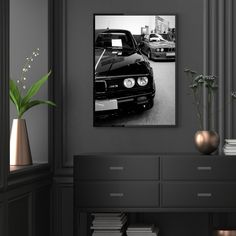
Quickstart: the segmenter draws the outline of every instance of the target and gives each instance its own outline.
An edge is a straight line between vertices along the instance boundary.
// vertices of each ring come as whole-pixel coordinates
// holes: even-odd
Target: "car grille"
[[[149,84],[145,87],[141,87],[136,84],[133,88],[129,89],[125,88],[123,84],[123,79],[125,78],[114,78],[111,80],[112,79],[103,80],[99,80],[95,82],[95,98],[98,99],[116,99],[120,97],[133,96],[143,93],[150,92],[152,89],[153,88],[151,80],[150,80]]]
[[[106,91],[107,85],[106,86],[106,81],[96,81],[95,84],[95,92],[98,93],[104,93]]]
[[[164,51],[167,52],[174,52],[175,50],[175,48],[164,48]]]

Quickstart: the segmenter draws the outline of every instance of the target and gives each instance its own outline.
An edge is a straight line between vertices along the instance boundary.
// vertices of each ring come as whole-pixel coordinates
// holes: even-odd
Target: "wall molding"
[[[219,56],[218,60],[218,64],[219,72],[218,70],[219,84],[219,114],[218,112],[219,118],[219,129],[218,131],[221,139],[220,144],[220,154],[222,153],[223,139],[224,141],[225,133],[224,124],[225,118],[223,114],[224,114],[225,110],[224,104],[225,90],[225,63],[225,38],[224,36],[225,32],[224,25],[225,9],[225,5],[223,0],[219,0],[218,11],[218,20],[219,18],[218,26],[219,24],[218,36],[219,40],[218,45]]]
[[[8,158],[9,156],[9,0],[2,0],[0,3],[0,86],[0,133],[1,131],[0,140],[0,190],[4,188],[7,184],[7,178],[9,162]]]
[[[226,19],[225,23],[226,33],[226,42],[225,40],[226,48],[226,76],[227,80],[226,89],[226,104],[226,116],[225,120],[226,126],[226,137],[228,138],[232,138],[233,133],[232,131],[233,127],[232,106],[232,99],[231,95],[233,83],[233,32],[233,0],[227,0],[226,3],[226,15],[225,19]],[[227,101],[228,99],[229,101],[228,103]]]
[[[233,53],[232,55],[233,47],[233,0],[204,0],[204,14],[203,37],[203,74],[213,74],[217,76],[219,86],[216,101],[211,112],[218,115],[211,120],[215,129],[220,134],[220,140],[219,153],[222,154],[222,150],[225,138],[232,138],[232,105],[231,92],[232,88],[233,66]],[[209,125],[207,123],[209,112],[207,108],[207,95],[205,90],[204,93],[204,128],[208,129]]]
[[[8,211],[7,219],[8,217],[8,225],[12,223],[14,224],[14,222],[11,222],[9,221],[10,213],[9,209],[11,204],[25,200],[27,201],[27,207],[25,207],[25,209],[28,213],[28,220],[27,218],[28,223],[27,226],[28,224],[27,232],[28,230],[28,235],[32,235],[32,214],[33,216],[32,209],[32,195],[31,193],[27,193],[22,195],[16,196],[12,197],[14,198],[8,199],[7,205]],[[13,226],[12,224],[11,226]]]
[[[31,184],[33,184],[37,182],[42,181],[42,184],[45,180],[48,182],[52,182],[52,174],[48,171],[50,171],[50,168],[47,164],[45,167],[33,168],[33,169],[29,171],[25,171],[20,173],[10,174],[9,177],[8,182],[7,191],[18,188],[22,187],[22,185]]]
[[[72,212],[73,210],[73,181],[71,178],[55,178],[54,182],[54,186],[53,190],[54,194],[53,198],[54,200],[53,206],[54,210],[53,231],[53,235],[58,236],[65,236],[64,231],[68,236],[68,230],[70,230],[72,234],[73,230],[73,220],[69,222],[68,216],[72,216],[74,214],[68,215],[65,214],[67,213],[62,210],[69,207],[68,206],[72,208]],[[64,230],[63,229],[63,222],[67,222],[67,224],[71,224],[72,225]],[[66,201],[69,199],[67,199],[68,197],[71,201],[70,202]],[[64,227],[66,227],[65,224]]]
[[[208,74],[209,72],[209,0],[203,0],[203,42],[203,74]],[[203,112],[203,127],[204,129],[208,129],[208,110],[207,95],[207,91],[205,87],[204,86],[203,93],[203,107],[204,105]]]
[[[3,202],[0,202],[0,234],[3,235],[7,235],[6,226],[7,220],[5,216],[6,214],[5,215],[6,209],[6,204],[5,206]]]
[[[67,101],[67,5],[66,0],[54,0],[54,63],[55,78],[54,87],[54,93],[56,104],[58,105],[58,109],[54,113],[55,120],[54,121],[54,135],[55,139],[54,142],[54,169],[55,175],[72,175],[72,166],[70,162],[67,158]]]

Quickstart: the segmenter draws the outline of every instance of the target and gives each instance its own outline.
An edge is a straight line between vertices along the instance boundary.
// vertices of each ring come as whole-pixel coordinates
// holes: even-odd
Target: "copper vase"
[[[31,165],[32,163],[31,151],[30,148],[26,123],[24,119],[14,119],[12,125],[11,135],[10,140],[10,165],[15,165],[19,166],[26,165]]]
[[[195,145],[197,149],[200,153],[205,154],[207,155],[212,153],[217,150],[218,147],[220,142],[220,138],[218,134],[214,131],[207,131],[203,130],[205,131],[197,131],[195,134]]]

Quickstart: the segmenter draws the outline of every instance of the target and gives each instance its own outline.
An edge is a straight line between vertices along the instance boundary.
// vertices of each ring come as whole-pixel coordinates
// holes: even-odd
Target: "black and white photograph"
[[[126,127],[131,126],[176,126],[176,15],[130,15],[94,14],[94,126],[122,126]]]

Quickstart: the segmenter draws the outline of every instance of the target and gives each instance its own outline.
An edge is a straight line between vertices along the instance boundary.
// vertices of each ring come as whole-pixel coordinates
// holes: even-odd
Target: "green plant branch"
[[[208,115],[208,124],[210,129],[212,129],[212,123],[211,125],[212,117],[212,92],[209,88],[208,90],[208,112],[209,110]]]
[[[203,129],[203,110],[205,105],[203,103],[201,94],[198,92],[202,91],[203,87],[207,87],[207,99],[208,111],[207,109],[208,115],[208,124],[210,128],[213,128],[211,123],[213,116],[212,106],[213,96],[214,91],[218,88],[217,84],[216,83],[216,77],[213,75],[198,75],[197,72],[193,71],[189,69],[185,69],[184,71],[186,74],[189,80],[191,80],[190,83],[189,87],[190,87],[193,93],[194,100],[194,104],[196,108],[198,121],[199,119],[200,128]]]
[[[204,128],[203,127],[203,121],[201,109],[200,110],[201,100],[199,98],[199,84],[196,83],[195,78],[197,77],[193,77],[197,74],[197,72],[187,69],[185,69],[185,73],[186,73],[189,80],[191,80],[191,84],[188,86],[191,88],[193,96],[194,101],[194,105],[197,113],[197,117],[199,122],[200,129]]]
[[[24,73],[22,73],[21,76],[20,80],[17,84],[14,80],[10,79],[10,92],[9,90],[10,101],[15,105],[17,113],[18,118],[22,118],[25,112],[32,108],[32,107],[43,104],[51,106],[56,106],[55,102],[50,101],[38,100],[32,100],[33,98],[38,92],[41,88],[46,82],[51,74],[51,71],[45,75],[39,80],[34,83],[26,92],[26,96],[22,96],[22,92],[20,88],[19,90],[18,83],[20,86],[23,81],[24,77]],[[33,57],[29,58],[28,58],[27,62],[24,67],[24,68],[29,65],[29,61]],[[24,72],[26,71],[24,70],[25,71],[21,70]]]
[[[195,91],[193,93],[194,100],[195,102],[195,106],[197,111],[197,115],[199,122],[200,128],[202,131],[203,127],[203,123],[202,112],[201,112],[199,99],[197,97],[197,92]]]

